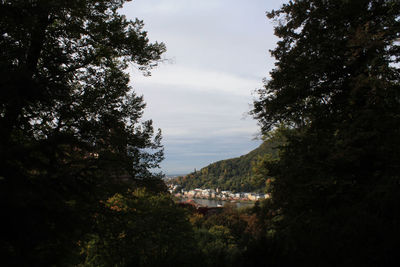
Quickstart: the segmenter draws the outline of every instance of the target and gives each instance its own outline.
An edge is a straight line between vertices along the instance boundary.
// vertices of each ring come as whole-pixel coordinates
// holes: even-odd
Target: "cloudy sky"
[[[122,12],[130,19],[143,19],[150,40],[165,42],[168,52],[163,56],[167,60],[152,71],[152,77],[144,77],[138,72],[132,69],[131,84],[138,94],[143,94],[147,105],[144,116],[147,119],[152,119],[156,128],[162,128],[166,160],[162,164],[162,170],[168,174],[184,174],[203,167],[213,162],[246,154],[260,144],[260,140],[254,140],[260,130],[256,121],[246,114],[250,111],[254,90],[262,86],[262,80],[273,67],[274,62],[267,51],[274,47],[277,40],[273,34],[273,22],[266,19],[265,12],[280,7],[284,0],[136,0],[126,4]]]

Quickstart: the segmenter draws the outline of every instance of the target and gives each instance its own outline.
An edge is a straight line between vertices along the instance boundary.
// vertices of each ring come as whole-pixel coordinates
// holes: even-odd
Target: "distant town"
[[[269,194],[245,192],[234,193],[230,191],[222,191],[218,189],[201,189],[199,188],[191,190],[179,189],[179,185],[169,184],[169,192],[176,197],[185,198],[190,198],[211,199],[231,201],[255,201],[269,198],[270,196]]]

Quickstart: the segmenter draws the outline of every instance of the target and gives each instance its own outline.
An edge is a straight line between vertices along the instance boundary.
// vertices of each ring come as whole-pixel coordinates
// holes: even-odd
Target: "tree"
[[[399,52],[400,2],[391,0],[359,0],[353,1],[299,0],[290,2],[277,11],[269,12],[268,16],[279,21],[274,33],[281,39],[271,54],[277,59],[276,68],[270,73],[271,77],[259,92],[259,99],[255,101],[253,113],[265,133],[282,123],[294,130],[286,132],[287,144],[283,150],[279,161],[268,166],[269,174],[276,178],[273,187],[272,197],[284,213],[282,236],[290,240],[292,255],[297,261],[301,260],[311,262],[315,265],[362,265],[367,266],[388,265],[399,255],[394,243],[400,236],[395,226],[399,219],[400,123],[400,91]]]
[[[103,211],[96,216],[95,233],[89,235],[85,242],[79,243],[85,259],[81,266],[182,266],[195,265],[193,261],[199,254],[196,247],[193,230],[187,218],[186,211],[174,203],[169,194],[151,194],[142,189],[138,189],[123,194],[117,193],[104,202]]]
[[[117,11],[127,1],[91,0],[54,1],[50,0],[10,0],[0,1],[0,197],[3,227],[1,234],[2,255],[6,256],[2,263],[10,266],[41,265],[70,265],[76,248],[76,242],[91,226],[92,216],[100,206],[99,200],[106,199],[127,186],[146,186],[156,191],[162,190],[163,182],[149,170],[158,166],[163,157],[160,132],[155,134],[151,122],[140,120],[145,105],[141,96],[137,96],[129,85],[129,76],[125,71],[131,63],[147,74],[156,65],[166,47],[161,43],[149,43],[141,20],[129,21]]]

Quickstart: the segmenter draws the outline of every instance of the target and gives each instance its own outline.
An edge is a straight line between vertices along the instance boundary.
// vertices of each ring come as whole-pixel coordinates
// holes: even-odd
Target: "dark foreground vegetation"
[[[161,43],[149,43],[141,21],[128,21],[116,11],[126,2],[122,0],[74,0],[64,1],[42,0],[2,0],[0,6],[0,201],[1,208],[0,261],[1,266],[395,266],[399,265],[400,185],[400,46],[400,2],[396,0],[303,0],[293,1],[267,15],[276,21],[275,34],[281,39],[272,54],[277,60],[276,67],[259,93],[252,112],[266,137],[279,133],[286,140],[278,149],[274,158],[264,157],[255,167],[255,173],[272,197],[248,210],[237,210],[227,207],[221,213],[204,215],[191,208],[177,206],[166,192],[160,175],[151,172],[163,158],[160,133],[154,133],[151,121],[141,121],[144,102],[128,85],[129,77],[125,71],[130,63],[146,73],[156,65],[166,47]]]

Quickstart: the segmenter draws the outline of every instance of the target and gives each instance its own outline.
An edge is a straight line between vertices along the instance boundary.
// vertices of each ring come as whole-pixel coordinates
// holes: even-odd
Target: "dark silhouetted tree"
[[[255,102],[253,114],[258,119],[263,131],[267,132],[282,123],[295,130],[287,132],[288,144],[283,150],[279,161],[267,166],[270,175],[276,179],[273,186],[272,198],[280,207],[283,214],[281,237],[286,238],[291,257],[298,263],[307,263],[311,266],[388,266],[400,256],[396,243],[400,236],[397,227],[400,217],[400,74],[399,70],[400,2],[393,0],[300,0],[288,2],[280,10],[269,12],[268,17],[276,19],[275,33],[280,39],[277,46],[272,52],[277,61],[270,78],[259,92],[259,99]]]
[[[131,63],[146,74],[156,65],[166,47],[161,43],[149,43],[141,20],[130,21],[116,11],[127,1],[87,0],[54,1],[50,0],[14,1],[0,1],[0,200],[3,226],[1,232],[1,254],[5,256],[1,264],[20,266],[72,265],[72,257],[77,240],[90,229],[91,222],[101,199],[105,199],[128,186],[146,186],[152,190],[158,191],[164,188],[159,176],[151,173],[163,157],[163,152],[160,142],[160,133],[154,134],[151,121],[139,121],[145,105],[142,98],[134,93],[129,85],[129,76],[125,71]]]

